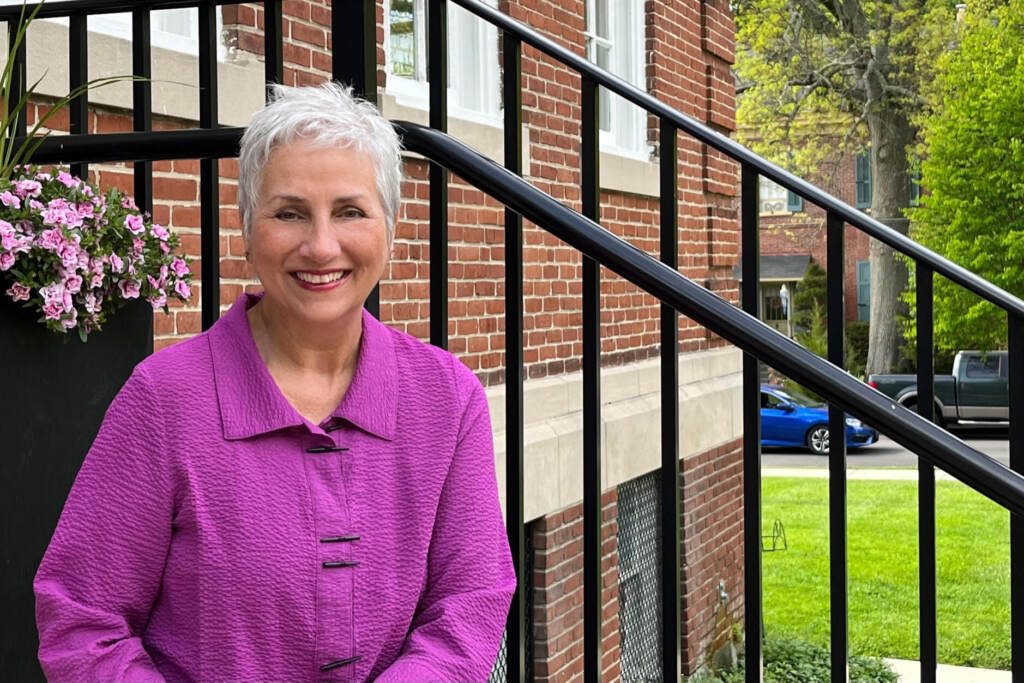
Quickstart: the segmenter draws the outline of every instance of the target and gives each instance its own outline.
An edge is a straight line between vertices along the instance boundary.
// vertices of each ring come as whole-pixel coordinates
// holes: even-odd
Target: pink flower
[[[61,319],[61,323],[62,327],[66,329],[70,329],[76,326],[77,322],[77,309],[71,307],[68,311],[70,315]]]
[[[159,290],[156,295],[152,295],[146,299],[150,303],[154,310],[162,309],[166,304],[166,295],[163,290]]]
[[[36,180],[19,180],[14,182],[15,192],[22,197],[37,197],[41,194],[42,187],[41,183]]]
[[[124,268],[124,262],[116,253],[112,253],[109,258],[111,266],[113,271],[117,273],[121,273]]]
[[[63,285],[57,283],[41,287],[39,291],[43,298],[45,303],[48,304],[56,302],[62,305],[64,297],[64,290]]]
[[[16,235],[13,230],[5,232],[0,228],[0,245],[4,250],[12,251],[21,244],[21,238]]]
[[[19,283],[15,282],[11,286],[6,293],[11,297],[14,302],[28,300],[30,297],[30,288]]]
[[[71,188],[77,186],[80,182],[77,178],[64,171],[60,171],[57,175],[57,180],[63,184],[67,187]]]
[[[133,280],[122,280],[118,283],[123,299],[129,299],[138,298],[140,294],[140,288],[138,283]]]
[[[144,223],[142,217],[136,214],[128,214],[125,218],[125,225],[130,232],[135,235],[141,234],[144,230]]]
[[[76,274],[69,275],[64,281],[63,285],[67,291],[73,294],[78,293],[81,289],[83,282],[83,278]]]
[[[0,201],[6,206],[12,206],[16,209],[21,209],[21,201],[19,197],[9,191],[4,191],[0,196]]]
[[[144,243],[142,239],[135,237],[132,243],[133,249],[140,257],[140,263],[141,261],[141,256],[143,252],[144,248]]]
[[[104,263],[102,258],[94,257],[89,260],[89,269],[93,274],[98,275],[102,275],[104,271]]]
[[[175,257],[172,261],[170,267],[178,277],[183,277],[190,272],[186,263],[182,258]]]
[[[40,212],[44,207],[42,203],[32,198],[29,203],[31,209],[36,212]]]
[[[183,280],[179,280],[174,284],[174,289],[177,295],[181,297],[184,300],[188,300],[191,294],[191,290],[188,284]]]
[[[13,253],[9,253],[5,252],[5,253],[0,254],[0,271],[6,271],[10,269],[14,264],[16,259]]]
[[[99,308],[99,302],[96,296],[92,293],[87,293],[84,298],[84,305],[87,312],[91,314],[96,312]]]
[[[64,267],[68,269],[75,269],[79,264],[79,250],[75,244],[65,244],[60,253]]]
[[[102,273],[92,275],[90,282],[90,288],[97,289],[102,288],[104,278]]]
[[[162,253],[167,254],[170,252],[170,248],[166,242],[159,242],[159,249],[160,249]]]
[[[158,224],[152,224],[152,232],[154,236],[158,237],[161,241],[165,241],[169,238],[170,234],[168,230],[165,227]]]
[[[60,252],[66,242],[60,230],[54,229],[48,229],[40,233],[36,241],[37,245],[44,249],[56,252]]]
[[[63,312],[63,307],[61,302],[55,301],[47,302],[43,307],[43,311],[47,319],[59,320]]]
[[[130,197],[122,197],[121,204],[122,208],[129,209],[135,211],[139,210],[136,204]]]

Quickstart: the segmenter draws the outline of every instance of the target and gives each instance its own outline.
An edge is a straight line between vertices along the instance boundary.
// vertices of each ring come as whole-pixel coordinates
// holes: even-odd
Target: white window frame
[[[597,64],[597,47],[609,48],[610,71],[621,78],[641,89],[646,90],[645,73],[646,52],[644,0],[586,0],[586,35],[588,59]],[[646,111],[601,87],[599,101],[601,107],[608,110],[608,119],[602,113],[601,120],[610,122],[609,126],[602,125],[600,140],[602,150],[615,154],[647,161],[651,153],[648,137]],[[599,2],[606,7],[611,36],[598,36],[595,24]]]
[[[198,8],[178,8],[166,10],[152,10],[151,18],[150,42],[152,47],[198,56]],[[87,16],[88,32],[124,39],[130,43],[132,32],[132,24],[131,13],[106,13]],[[188,35],[168,30],[162,26],[163,20],[170,17],[172,13],[185,13],[187,17],[185,24],[189,29]],[[227,54],[222,40],[217,40],[217,59],[222,62]],[[220,36],[223,29],[222,14],[219,10],[216,14],[216,35]],[[67,16],[44,19],[65,26],[69,25]],[[20,4],[20,2],[0,2],[0,4]]]
[[[497,28],[453,3],[448,3],[449,86],[448,91],[449,115],[465,120],[496,126],[501,126],[502,117],[499,88],[498,45]],[[384,34],[387,93],[394,96],[398,104],[418,109],[429,109],[429,91],[426,72],[426,5],[429,0],[413,0],[415,57],[414,64],[415,79],[392,74],[391,57],[390,0],[386,1],[384,9]],[[463,40],[467,35],[475,38],[472,47],[475,52],[467,58]],[[470,92],[482,96],[474,102],[470,102]],[[496,8],[498,0],[483,0]],[[477,86],[471,89],[469,83]]]
[[[765,176],[759,176],[759,213],[763,215],[769,215],[786,214],[791,213],[788,209],[788,190]]]

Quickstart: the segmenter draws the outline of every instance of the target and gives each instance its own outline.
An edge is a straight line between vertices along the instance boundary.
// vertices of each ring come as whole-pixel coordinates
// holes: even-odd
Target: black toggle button
[[[319,447],[315,447],[307,448],[306,451],[308,453],[320,453],[337,452],[350,450],[346,447],[334,446],[321,446]]]
[[[325,537],[320,539],[320,543],[348,542],[353,541],[360,540],[360,535],[343,535],[341,536]]]
[[[327,425],[328,426],[323,427],[324,431],[329,433],[343,428],[345,426],[345,422],[340,419],[335,419]]]
[[[358,565],[360,561],[326,561],[322,563],[322,567],[326,569],[349,567]]]
[[[320,667],[320,671],[327,671],[342,666],[356,662],[362,659],[361,654],[348,658],[335,661]]]

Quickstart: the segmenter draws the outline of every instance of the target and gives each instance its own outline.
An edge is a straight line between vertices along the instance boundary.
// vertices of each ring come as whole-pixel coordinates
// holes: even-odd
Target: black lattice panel
[[[618,489],[619,616],[621,647],[621,667],[623,683],[662,681],[661,664],[662,618],[660,600],[660,509],[658,476],[656,472],[625,482]]]

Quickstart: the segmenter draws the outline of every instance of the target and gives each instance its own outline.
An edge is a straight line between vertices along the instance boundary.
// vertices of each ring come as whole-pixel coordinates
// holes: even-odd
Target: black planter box
[[[87,343],[82,343],[73,329],[66,341],[36,322],[37,316],[11,301],[0,289],[0,507],[3,552],[2,589],[4,604],[0,645],[0,668],[6,681],[44,681],[37,659],[38,642],[34,616],[33,577],[57,522],[67,494],[111,401],[129,376],[134,366],[152,352],[152,308],[144,301],[133,302],[113,315],[102,332],[90,334]]]

